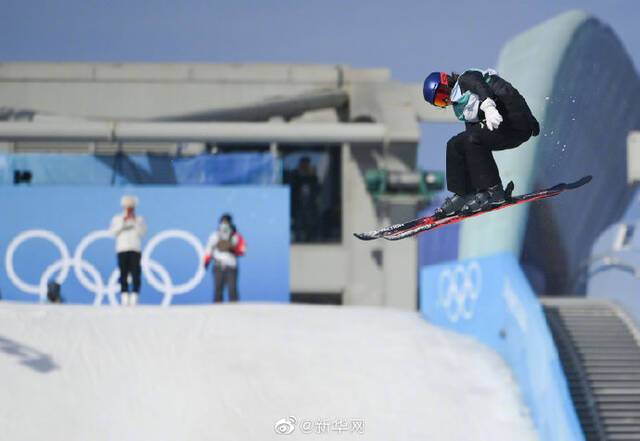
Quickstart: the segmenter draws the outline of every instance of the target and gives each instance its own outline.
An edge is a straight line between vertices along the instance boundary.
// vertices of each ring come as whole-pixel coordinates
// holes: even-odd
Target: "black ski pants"
[[[118,265],[120,273],[120,280],[121,292],[129,292],[128,277],[130,273],[132,277],[133,287],[132,292],[140,293],[141,277],[141,267],[140,263],[141,259],[141,253],[134,251],[128,251],[124,252],[121,252],[117,254]]]
[[[231,302],[238,302],[238,296],[237,284],[238,274],[238,267],[223,267],[220,265],[214,265],[214,283],[215,287],[214,296],[214,302],[218,303],[223,301],[223,293],[225,285],[228,286],[229,300]]]
[[[492,151],[509,149],[517,147],[529,139],[531,135],[531,129],[525,129],[515,128],[504,123],[497,130],[491,131],[479,123],[467,123],[465,131],[451,138],[447,143],[446,164],[447,186],[448,190],[459,195],[464,195],[480,191],[501,183],[500,175]]]

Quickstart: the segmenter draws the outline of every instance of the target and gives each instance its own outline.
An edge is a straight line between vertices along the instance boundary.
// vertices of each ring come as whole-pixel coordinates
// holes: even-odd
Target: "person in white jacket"
[[[114,216],[111,222],[110,230],[114,237],[117,256],[118,265],[120,273],[121,301],[121,305],[126,306],[136,306],[140,290],[141,280],[141,249],[142,239],[146,232],[146,225],[142,216],[136,215],[135,210],[137,203],[137,199],[133,196],[123,196],[121,200],[121,204],[123,208],[123,212]],[[129,293],[129,287],[128,278],[131,274],[133,285],[131,293]]]

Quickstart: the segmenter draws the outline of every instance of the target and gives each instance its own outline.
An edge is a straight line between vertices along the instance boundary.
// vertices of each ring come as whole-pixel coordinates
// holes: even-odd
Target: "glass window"
[[[342,237],[341,158],[341,150],[339,145],[316,146],[304,147],[278,144],[277,151],[281,159],[283,184],[290,186],[291,202],[291,239],[293,243],[330,243],[341,242]],[[207,150],[212,153],[223,154],[229,152],[263,152],[270,151],[270,146],[266,144],[244,145],[222,145],[207,145]]]
[[[342,233],[341,188],[341,175],[340,152],[339,146],[314,147],[301,147],[279,146],[283,167],[283,182],[291,187],[291,214],[292,242],[297,243],[317,243],[340,242]]]

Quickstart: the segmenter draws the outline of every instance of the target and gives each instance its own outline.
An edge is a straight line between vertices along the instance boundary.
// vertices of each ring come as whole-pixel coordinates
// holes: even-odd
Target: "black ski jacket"
[[[490,74],[485,76],[479,71],[470,70],[463,73],[458,79],[459,86],[463,93],[469,91],[478,95],[481,104],[487,97],[493,99],[499,112],[503,118],[503,123],[516,129],[525,130],[530,130],[533,136],[537,136],[540,130],[539,123],[533,115],[526,101],[519,91],[508,82],[498,75],[492,75]]]

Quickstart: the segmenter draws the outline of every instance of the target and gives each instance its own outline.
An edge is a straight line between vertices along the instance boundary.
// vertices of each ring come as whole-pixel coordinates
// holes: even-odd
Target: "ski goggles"
[[[438,107],[446,107],[450,104],[450,100],[451,88],[448,83],[448,75],[444,72],[440,72],[440,83],[437,88],[435,93],[434,100],[433,104]]]
[[[445,108],[450,104],[450,88],[447,86],[439,86],[436,91],[433,104],[438,107]]]

